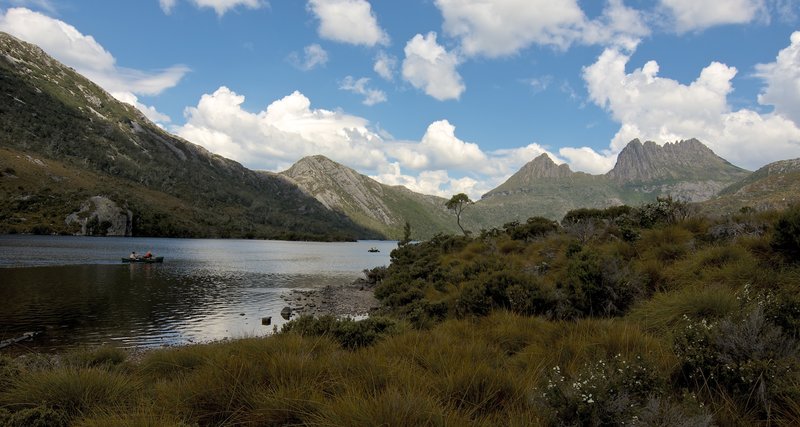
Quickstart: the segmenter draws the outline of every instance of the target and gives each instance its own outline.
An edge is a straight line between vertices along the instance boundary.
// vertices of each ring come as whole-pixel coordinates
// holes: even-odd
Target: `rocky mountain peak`
[[[717,178],[744,173],[744,170],[735,166],[718,156],[710,149],[696,138],[670,143],[665,143],[662,147],[650,140],[643,143],[637,139],[632,140],[620,153],[615,166],[606,176],[620,183],[645,182],[664,180]]]
[[[543,153],[526,164],[517,172],[502,184],[493,190],[483,195],[482,199],[498,194],[505,194],[529,187],[542,180],[549,180],[572,177],[574,173],[567,164],[558,165],[550,158],[548,154]]]
[[[509,180],[513,179],[527,182],[534,179],[570,177],[573,173],[567,164],[557,165],[545,152],[532,160],[522,167],[517,173],[512,176]]]

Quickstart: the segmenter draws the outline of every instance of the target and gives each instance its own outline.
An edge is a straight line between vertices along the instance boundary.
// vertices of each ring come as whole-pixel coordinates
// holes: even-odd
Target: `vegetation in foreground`
[[[684,204],[664,199],[640,208],[571,211],[560,224],[539,217],[484,232],[474,237],[441,236],[416,245],[403,245],[393,252],[391,266],[369,272],[383,306],[381,314],[362,321],[303,318],[291,322],[275,337],[153,351],[132,362],[122,350],[103,348],[67,354],[55,359],[34,356],[0,361],[0,425],[113,425],[644,425],[695,426],[718,425],[800,425],[800,354],[797,340],[800,329],[800,206],[783,212],[747,213],[720,219],[693,216]]]

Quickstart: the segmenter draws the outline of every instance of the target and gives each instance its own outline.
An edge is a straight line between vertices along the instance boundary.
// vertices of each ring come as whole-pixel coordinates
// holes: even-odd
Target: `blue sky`
[[[164,0],[110,1],[0,0],[0,30],[35,44],[96,82],[120,100],[136,105],[152,120],[171,132],[254,169],[281,171],[305,155],[323,154],[387,184],[403,184],[416,191],[446,196],[463,191],[475,198],[499,184],[532,158],[544,153],[576,170],[602,174],[612,168],[618,153],[633,137],[662,143],[697,137],[730,162],[752,170],[774,160],[800,157],[800,3],[795,0],[729,0],[721,3],[692,0],[372,0]]]

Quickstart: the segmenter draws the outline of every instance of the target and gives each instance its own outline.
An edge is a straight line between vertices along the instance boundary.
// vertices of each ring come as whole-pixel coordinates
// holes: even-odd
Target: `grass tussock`
[[[69,416],[86,413],[99,408],[107,408],[125,406],[133,401],[141,387],[137,379],[123,374],[97,368],[77,368],[65,367],[65,368],[32,372],[21,375],[13,381],[10,387],[0,394],[0,403],[13,408],[33,408],[39,406],[49,408]]]

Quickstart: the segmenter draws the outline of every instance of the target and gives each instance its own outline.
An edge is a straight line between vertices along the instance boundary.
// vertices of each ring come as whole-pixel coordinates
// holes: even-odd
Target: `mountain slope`
[[[398,239],[402,237],[405,222],[411,223],[413,239],[426,239],[439,232],[456,232],[455,218],[445,208],[445,199],[438,197],[419,194],[400,186],[390,186],[380,183],[321,155],[303,158],[281,174],[289,178],[325,206],[347,216],[357,223],[367,228],[378,231],[390,238]]]
[[[756,210],[781,209],[793,204],[800,204],[800,158],[770,163],[743,179],[723,189],[718,196],[701,204],[702,209],[707,213],[724,214],[734,213],[743,208],[752,208]]]
[[[47,55],[40,48],[0,33],[0,148],[4,149],[0,170],[5,171],[0,179],[0,217],[5,218],[1,232],[45,232],[84,233],[88,221],[104,223],[111,220],[101,216],[93,197],[102,196],[117,206],[120,212],[127,213],[129,233],[100,227],[95,234],[130,234],[134,235],[335,239],[376,236],[342,215],[328,209],[282,177],[248,170],[239,164],[167,133],[149,121],[133,107],[119,102],[96,85]],[[28,185],[18,185],[15,172],[28,157],[64,170],[61,174],[46,170],[27,175]],[[66,211],[76,215],[79,224],[67,224]],[[40,197],[47,188],[58,197]],[[38,203],[21,203],[36,198]]]

